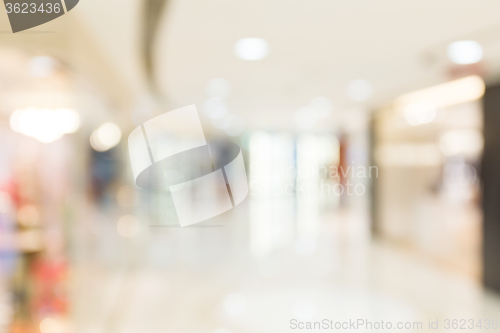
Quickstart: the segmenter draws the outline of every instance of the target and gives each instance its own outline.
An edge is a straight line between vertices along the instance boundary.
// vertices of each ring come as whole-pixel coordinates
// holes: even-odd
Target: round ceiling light
[[[471,64],[479,62],[483,57],[483,49],[481,45],[475,41],[466,40],[454,42],[448,45],[447,49],[447,53],[449,58],[453,63],[460,64]]]
[[[235,53],[240,59],[245,60],[253,61],[254,60],[261,60],[267,57],[269,53],[269,46],[267,41],[263,39],[259,38],[244,38],[237,41],[234,48]]]
[[[103,124],[91,134],[90,141],[92,148],[97,151],[102,152],[106,151],[118,145],[122,137],[122,133],[120,127],[114,123],[108,122]]]

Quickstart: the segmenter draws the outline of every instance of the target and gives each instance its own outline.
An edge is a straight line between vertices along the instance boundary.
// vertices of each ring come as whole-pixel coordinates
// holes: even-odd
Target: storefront
[[[479,77],[472,76],[401,96],[390,106],[376,114],[374,122],[375,144],[375,161],[380,167],[380,176],[376,184],[374,195],[374,216],[376,232],[384,238],[422,253],[445,265],[465,272],[477,278],[481,277],[481,245],[482,219],[479,201],[480,190],[478,172],[483,146],[483,124],[481,98],[484,92],[484,84]]]

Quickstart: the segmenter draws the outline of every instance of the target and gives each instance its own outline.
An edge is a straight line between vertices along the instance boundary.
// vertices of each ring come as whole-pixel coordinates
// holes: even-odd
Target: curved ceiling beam
[[[168,0],[145,0],[144,4],[144,8],[143,40],[142,50],[144,59],[144,64],[148,82],[150,87],[153,92],[157,92],[158,90],[154,77],[154,43],[156,35],[161,19],[162,15],[167,4]]]

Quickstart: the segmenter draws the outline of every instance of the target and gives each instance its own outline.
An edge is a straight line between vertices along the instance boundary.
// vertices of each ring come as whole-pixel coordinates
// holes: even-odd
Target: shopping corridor
[[[391,332],[500,333],[500,22],[499,0],[89,0],[5,0],[0,14],[0,333],[206,333]]]

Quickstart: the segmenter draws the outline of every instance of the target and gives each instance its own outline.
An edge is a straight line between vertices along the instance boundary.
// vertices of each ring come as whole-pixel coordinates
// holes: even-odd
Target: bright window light
[[[483,56],[483,51],[482,47],[478,42],[474,41],[469,41],[465,40],[463,41],[459,41],[449,44],[447,48],[447,52],[449,59],[453,62],[457,64],[471,64],[476,63],[482,60]]]
[[[244,38],[237,41],[234,48],[235,53],[240,59],[252,61],[253,60],[261,60],[267,57],[269,53],[269,46],[267,41],[263,39],[259,38]]]

